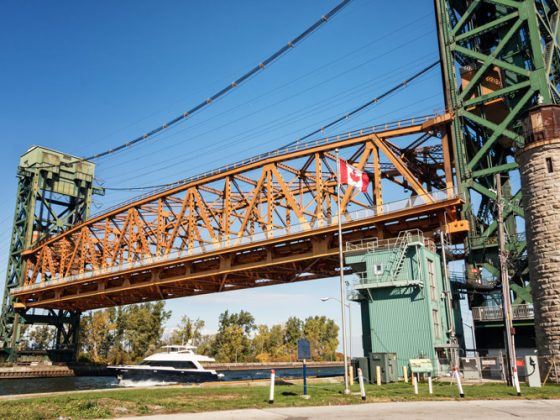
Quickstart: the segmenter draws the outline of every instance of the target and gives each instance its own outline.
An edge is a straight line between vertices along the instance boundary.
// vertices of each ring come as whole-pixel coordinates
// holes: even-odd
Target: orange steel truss
[[[455,221],[461,200],[454,192],[447,128],[449,116],[445,115],[419,124],[409,122],[380,129],[362,131],[295,146],[247,161],[137,200],[98,216],[42,243],[24,253],[25,284],[14,291],[20,306],[81,310],[327,277],[337,275],[337,239],[336,160],[334,150],[338,148],[342,157],[359,169],[367,171],[372,181],[367,193],[341,187],[341,209],[344,241],[373,237],[391,237],[403,229],[416,228],[429,232]]]

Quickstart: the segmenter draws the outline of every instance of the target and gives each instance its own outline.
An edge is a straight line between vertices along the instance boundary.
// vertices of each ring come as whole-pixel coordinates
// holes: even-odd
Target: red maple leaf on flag
[[[356,170],[353,169],[350,173],[350,176],[353,182],[357,183],[359,182],[361,178],[361,174],[358,174]]]

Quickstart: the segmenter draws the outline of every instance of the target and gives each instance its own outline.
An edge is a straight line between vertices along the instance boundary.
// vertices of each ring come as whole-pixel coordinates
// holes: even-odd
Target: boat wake
[[[179,382],[160,381],[152,380],[143,380],[139,381],[127,380],[120,380],[117,384],[117,386],[122,387],[149,387],[160,386],[175,385]]]

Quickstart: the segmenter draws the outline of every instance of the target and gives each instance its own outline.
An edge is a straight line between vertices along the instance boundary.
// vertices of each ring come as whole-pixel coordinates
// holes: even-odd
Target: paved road
[[[404,419],[408,420],[417,419],[459,419],[488,418],[495,420],[518,418],[543,419],[551,420],[560,417],[560,400],[498,400],[486,401],[442,401],[377,403],[343,406],[303,407],[289,408],[275,408],[238,410],[189,414],[180,414],[140,417],[121,418],[118,420],[145,420],[149,419],[174,420],[184,419],[195,420],[230,419],[235,420],[247,419],[264,420],[346,419],[356,420],[367,419]]]

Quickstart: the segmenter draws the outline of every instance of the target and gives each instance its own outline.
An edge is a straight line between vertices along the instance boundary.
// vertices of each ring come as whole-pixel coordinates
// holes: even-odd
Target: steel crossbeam
[[[524,225],[518,166],[515,160],[516,150],[524,144],[521,121],[528,109],[539,103],[559,103],[558,86],[560,79],[560,50],[558,42],[560,16],[558,2],[547,0],[479,0],[473,1],[435,0],[446,105],[448,110],[454,114],[450,132],[453,142],[458,188],[464,195],[463,217],[468,220],[471,231],[466,242],[466,271],[469,282],[481,282],[481,277],[499,279],[495,174],[501,174],[506,207],[503,214],[508,234],[506,246],[515,265],[511,272],[512,281],[523,287],[528,286],[526,242],[517,235],[517,230]]]

